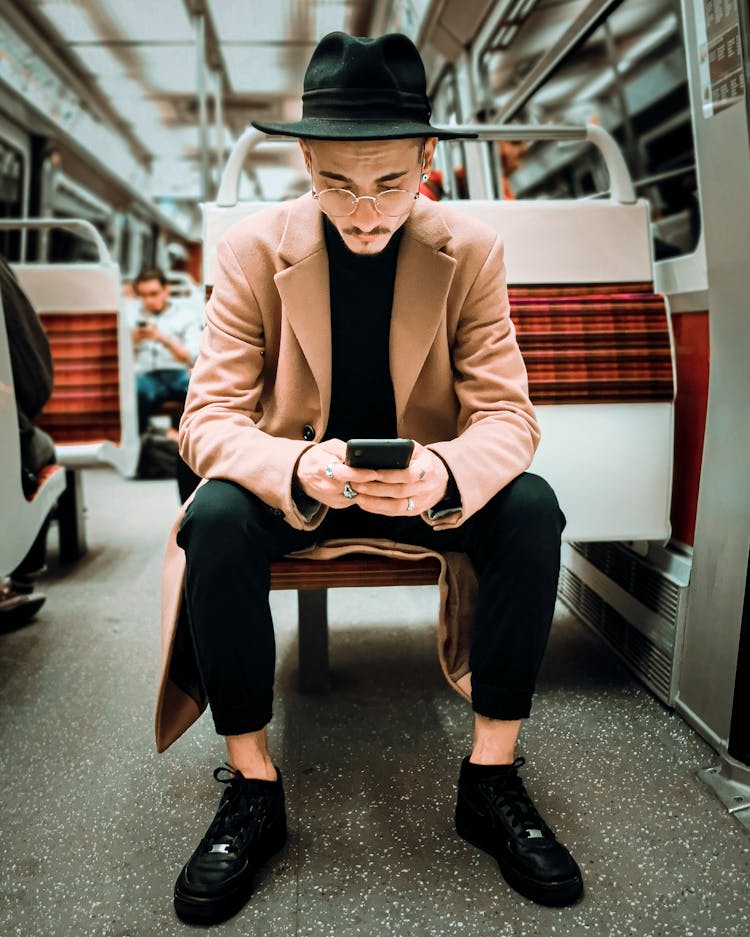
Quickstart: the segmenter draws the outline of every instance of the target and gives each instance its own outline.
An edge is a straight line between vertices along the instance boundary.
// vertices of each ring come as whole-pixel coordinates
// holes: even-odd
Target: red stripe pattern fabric
[[[62,466],[56,463],[42,467],[36,474],[38,485],[36,491],[30,496],[26,497],[26,501],[33,502],[42,489],[45,483],[54,475],[59,471],[63,470]]]
[[[109,440],[119,445],[121,437],[117,316],[115,312],[89,313],[41,313],[40,317],[49,338],[54,366],[54,387],[50,399],[35,423],[51,435],[57,444],[85,444]]]
[[[654,293],[652,283],[509,287],[510,306],[519,345],[527,367],[531,400],[537,404],[672,401],[675,393],[668,316],[665,297]]]

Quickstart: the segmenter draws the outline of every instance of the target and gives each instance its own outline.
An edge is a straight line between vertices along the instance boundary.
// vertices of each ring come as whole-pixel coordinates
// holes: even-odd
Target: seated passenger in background
[[[38,473],[46,466],[54,463],[56,454],[53,438],[32,423],[51,396],[53,384],[53,366],[49,342],[37,314],[4,257],[0,254],[0,291],[8,339],[19,427],[23,494],[30,500],[38,488]],[[47,533],[50,521],[47,517],[24,559],[8,578],[0,579],[0,628],[15,627],[28,621],[44,604],[46,596],[34,591],[34,583],[45,567]]]
[[[135,310],[135,320],[132,335],[135,352],[139,434],[144,434],[148,428],[150,417],[167,401],[184,402],[187,391],[190,370],[197,356],[202,325],[201,311],[190,301],[171,299],[167,280],[163,271],[156,266],[142,269],[132,283],[141,305]]]
[[[431,126],[423,63],[414,44],[400,33],[367,40],[333,32],[319,42],[306,72],[301,122],[253,125],[264,131],[299,137],[313,193],[272,207],[232,226],[218,247],[218,264],[201,347],[179,432],[183,458],[204,479],[184,515],[177,539],[186,559],[185,598],[195,658],[217,732],[225,737],[231,769],[216,817],[177,879],[174,905],[181,918],[206,925],[229,917],[249,898],[255,871],[286,842],[283,782],[268,749],[267,727],[272,715],[275,655],[269,596],[269,563],[289,553],[334,538],[370,538],[468,554],[479,577],[470,652],[474,741],[458,772],[457,832],[496,858],[507,881],[525,896],[548,905],[571,904],[584,891],[578,865],[535,809],[520,777],[515,748],[521,721],[527,717],[555,606],[564,518],[549,484],[527,471],[540,437],[525,370],[509,314],[502,240],[489,226],[417,196],[439,139],[460,136]],[[413,460],[405,470],[375,471],[347,466],[345,439],[413,437]]]

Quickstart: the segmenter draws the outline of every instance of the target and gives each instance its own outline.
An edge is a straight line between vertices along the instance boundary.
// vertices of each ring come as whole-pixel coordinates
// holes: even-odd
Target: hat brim
[[[449,140],[477,138],[475,133],[459,133],[416,121],[354,120],[323,118],[304,118],[297,122],[279,123],[264,123],[257,121],[251,121],[252,126],[270,135],[282,135],[307,139],[356,141],[361,140],[423,138],[436,137],[442,140]]]

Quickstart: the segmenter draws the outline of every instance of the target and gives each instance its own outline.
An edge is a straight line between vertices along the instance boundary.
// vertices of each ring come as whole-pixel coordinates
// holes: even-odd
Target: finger
[[[358,506],[367,512],[389,516],[418,516],[423,509],[412,497],[413,509],[410,511],[407,510],[408,500],[405,496],[399,499],[381,498],[361,493],[357,497]]]
[[[328,453],[340,462],[344,463],[346,455],[346,443],[339,439],[335,438],[323,441],[318,447],[324,452]]]
[[[409,485],[405,484],[386,484],[376,481],[362,482],[357,484],[357,490],[362,493],[381,498],[393,499],[406,498],[411,490]]]

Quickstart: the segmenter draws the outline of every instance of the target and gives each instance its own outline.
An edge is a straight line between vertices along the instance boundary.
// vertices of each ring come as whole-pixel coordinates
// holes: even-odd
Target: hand
[[[351,484],[358,494],[356,502],[363,511],[389,516],[401,516],[418,515],[437,504],[445,495],[449,477],[448,471],[442,460],[431,451],[416,442],[409,466],[405,469],[391,469],[372,472],[374,479]],[[411,502],[412,510],[407,509]]]
[[[133,339],[136,344],[138,344],[146,340],[163,341],[163,336],[157,327],[155,323],[149,323],[142,326],[137,326],[133,331]]]
[[[305,494],[317,501],[333,508],[345,508],[359,502],[358,498],[351,499],[344,496],[343,491],[347,481],[356,492],[360,486],[375,479],[379,473],[373,470],[349,467],[345,464],[346,452],[346,443],[339,439],[331,439],[315,445],[305,451],[298,461],[296,471],[297,480]],[[326,474],[326,467],[330,467],[331,477]]]

